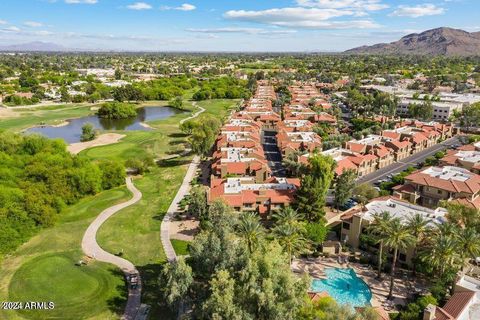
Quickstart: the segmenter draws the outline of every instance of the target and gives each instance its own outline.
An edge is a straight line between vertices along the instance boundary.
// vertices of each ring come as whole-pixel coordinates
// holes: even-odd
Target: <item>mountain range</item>
[[[394,42],[377,44],[370,46],[365,46],[359,47],[345,51],[345,53],[352,54],[405,54],[428,55],[463,56],[469,56],[480,55],[480,32],[475,32],[471,33],[463,30],[443,27],[417,33],[409,34]]]
[[[37,41],[33,42],[12,45],[0,46],[0,51],[9,52],[9,51],[14,52],[54,52],[67,51],[71,51],[71,49],[66,48],[60,45],[53,43]]]

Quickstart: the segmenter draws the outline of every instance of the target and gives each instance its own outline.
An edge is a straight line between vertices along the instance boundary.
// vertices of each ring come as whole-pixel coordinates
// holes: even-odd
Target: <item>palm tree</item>
[[[432,238],[430,241],[430,245],[425,249],[421,258],[424,262],[428,264],[432,267],[434,271],[438,272],[439,279],[440,279],[448,268],[453,268],[458,265],[460,258],[458,251],[458,247],[456,242],[454,238],[450,236],[440,233]]]
[[[480,239],[478,234],[475,229],[471,228],[462,229],[462,230],[456,234],[456,239],[462,262],[462,266],[464,265],[467,258],[472,258],[474,259],[479,256],[480,252]]]
[[[420,213],[416,213],[408,218],[407,224],[407,228],[411,231],[415,239],[415,243],[413,257],[412,273],[414,277],[416,274],[416,263],[417,265],[416,259],[418,247],[424,240],[425,232],[429,229],[428,226],[429,221]]]
[[[397,260],[398,251],[406,249],[413,244],[414,244],[415,240],[409,229],[404,226],[399,218],[394,218],[388,225],[387,233],[385,234],[384,245],[394,250],[390,276],[390,288],[389,292],[388,299],[391,300],[393,296],[394,280],[395,269]]]
[[[282,209],[282,210],[277,213],[273,214],[273,218],[276,220],[276,224],[279,225],[283,225],[283,224],[295,226],[298,224],[302,217],[298,212],[291,207],[286,207]]]
[[[253,213],[245,213],[241,217],[237,226],[237,232],[241,238],[243,238],[247,245],[249,252],[252,253],[254,248],[258,242],[259,238],[263,235],[264,230],[261,224],[260,224],[258,216]]]
[[[280,224],[273,229],[273,233],[276,238],[287,253],[289,258],[289,262],[291,265],[293,254],[301,250],[304,246],[306,242],[302,235],[295,226],[288,224]]]
[[[384,238],[388,231],[389,226],[392,219],[391,213],[385,211],[381,213],[373,213],[373,222],[369,225],[368,229],[372,234],[376,236],[379,246],[378,261],[378,273],[376,277],[381,278],[382,259],[383,253],[384,242]]]

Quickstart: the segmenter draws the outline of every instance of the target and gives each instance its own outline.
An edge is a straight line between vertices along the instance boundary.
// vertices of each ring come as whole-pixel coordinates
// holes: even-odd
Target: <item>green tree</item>
[[[102,174],[102,189],[109,189],[125,184],[125,179],[126,174],[125,171],[125,167],[121,163],[117,161],[107,160],[102,160],[99,164]]]
[[[284,249],[288,256],[288,260],[290,264],[292,263],[293,255],[299,252],[305,248],[305,240],[303,236],[298,232],[298,228],[289,224],[282,224],[276,226],[273,230],[274,237],[277,239],[280,244]]]
[[[332,157],[317,154],[309,157],[309,165],[306,171],[307,171],[301,178],[301,184],[296,194],[296,204],[297,211],[305,215],[306,219],[309,221],[318,221],[324,218],[325,213],[324,208],[326,201],[326,196],[332,182],[334,175],[335,162]]]
[[[397,259],[398,254],[399,250],[406,250],[410,246],[414,244],[415,240],[409,229],[405,227],[402,223],[400,219],[394,217],[388,225],[387,233],[386,233],[384,241],[385,246],[386,246],[393,250],[393,259],[391,267],[390,276],[390,286],[388,298],[390,301],[393,297],[395,271]]]
[[[305,234],[307,239],[312,243],[314,247],[318,248],[318,246],[324,242],[330,229],[324,223],[320,221],[321,222],[310,222],[305,225]]]
[[[209,319],[224,320],[230,319],[237,320],[245,319],[245,315],[243,315],[243,310],[237,305],[238,301],[235,291],[235,281],[226,270],[218,270],[215,274],[210,282],[210,287],[211,293],[210,295],[202,307],[205,318]]]
[[[103,104],[97,112],[97,113],[100,118],[113,119],[123,119],[135,117],[137,116],[137,111],[135,105],[126,103],[112,102],[108,102]]]
[[[425,120],[431,120],[433,116],[433,106],[431,102],[429,101],[424,101],[424,102],[420,104],[414,103],[409,105],[408,108],[409,116],[416,119]]]
[[[392,215],[388,212],[384,212],[380,213],[373,213],[373,219],[372,223],[368,227],[368,231],[376,237],[376,241],[379,245],[378,259],[377,268],[377,278],[381,279],[382,262],[383,258],[384,240],[385,236],[388,234],[390,225],[392,220]]]
[[[371,185],[367,183],[362,183],[364,184],[357,185],[353,190],[353,194],[355,199],[364,206],[367,203],[371,200],[379,196],[379,194],[377,190]]]
[[[279,211],[273,214],[273,220],[274,218],[276,224],[279,225],[291,225],[295,227],[298,227],[299,223],[302,218],[302,216],[295,210],[292,207],[288,206],[283,208]]]
[[[177,96],[169,102],[169,106],[180,110],[184,110],[183,104],[183,100],[181,96]]]
[[[345,205],[348,200],[352,197],[353,190],[355,186],[356,173],[353,169],[348,169],[343,172],[337,179],[335,189],[335,197],[334,202],[337,209]]]
[[[423,243],[425,239],[426,233],[429,229],[428,225],[429,221],[420,213],[417,213],[410,216],[407,221],[407,227],[411,232],[415,240],[413,255],[413,259],[412,272],[414,277],[416,275],[417,263],[417,254],[419,245]]]
[[[462,263],[462,268],[468,259],[474,259],[480,255],[480,237],[476,230],[472,228],[466,228],[464,229],[460,229],[456,236],[456,240]]]
[[[200,219],[201,220],[205,219],[208,211],[207,193],[204,187],[200,186],[195,186],[191,189],[190,193],[187,212],[191,215]]]
[[[254,213],[244,213],[240,218],[236,229],[239,236],[245,241],[250,254],[251,254],[257,245],[264,232],[264,229],[260,223],[258,216]]]
[[[187,264],[183,258],[179,258],[176,261],[164,264],[159,280],[159,285],[161,289],[164,300],[169,307],[173,310],[177,310],[179,305],[186,295],[193,282],[193,276],[191,267]]]
[[[85,123],[82,127],[82,132],[80,140],[83,142],[88,141],[94,140],[96,138],[97,134],[92,124],[90,123]]]

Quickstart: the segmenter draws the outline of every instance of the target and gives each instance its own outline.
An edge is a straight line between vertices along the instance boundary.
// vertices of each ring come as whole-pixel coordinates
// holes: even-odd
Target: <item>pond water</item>
[[[68,125],[60,126],[56,127],[52,126],[43,126],[30,128],[25,131],[27,133],[38,133],[51,138],[60,138],[64,140],[68,143],[73,143],[80,142],[80,138],[82,130],[82,126],[86,123],[91,123],[96,129],[103,130],[151,130],[141,125],[142,122],[164,119],[179,113],[184,112],[177,109],[169,107],[161,107],[151,106],[137,109],[137,115],[138,116],[126,119],[104,119],[94,115],[68,120]]]

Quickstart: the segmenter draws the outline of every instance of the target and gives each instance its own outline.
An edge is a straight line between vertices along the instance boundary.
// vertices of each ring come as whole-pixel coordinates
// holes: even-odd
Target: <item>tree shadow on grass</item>
[[[120,296],[116,296],[112,298],[107,301],[108,306],[111,311],[119,315],[122,315],[125,309],[128,298],[128,289],[126,284],[125,282],[122,284],[117,286],[116,291],[121,293]],[[116,277],[120,277],[124,279],[124,277],[125,277],[123,272],[117,269],[111,269],[110,273]]]
[[[162,285],[159,281],[159,277],[164,264],[158,263],[156,264],[149,264],[142,266],[137,266],[142,278],[142,284],[143,288],[142,295],[142,302],[151,306],[151,319],[175,319],[175,315],[162,303],[161,291]]]
[[[180,166],[190,163],[190,161],[191,160],[174,158],[175,159],[162,160],[158,161],[158,166],[162,168],[166,168]]]
[[[187,134],[181,133],[172,133],[167,135],[169,136],[167,137],[174,138],[184,138],[188,136]]]
[[[179,145],[184,144],[187,142],[184,140],[171,140],[170,142],[169,140],[169,145],[173,146],[174,145]]]

